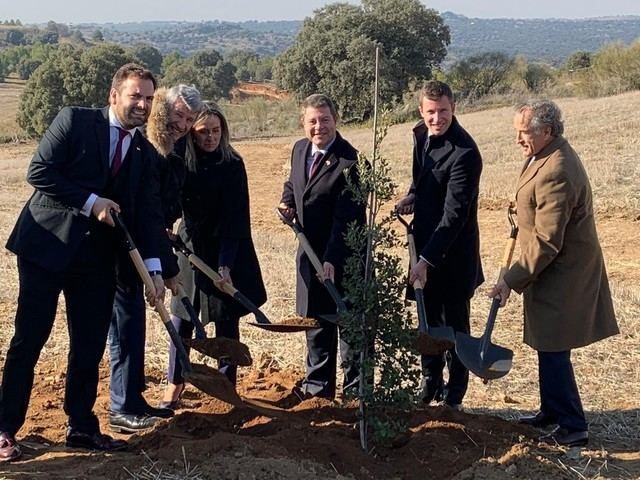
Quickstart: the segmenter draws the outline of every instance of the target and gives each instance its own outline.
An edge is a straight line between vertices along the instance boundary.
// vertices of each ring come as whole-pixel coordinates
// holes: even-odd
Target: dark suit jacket
[[[66,107],[61,110],[45,133],[29,166],[27,180],[36,189],[22,211],[7,243],[7,248],[21,257],[51,271],[63,271],[69,266],[83,238],[97,222],[93,216],[85,216],[79,212],[92,192],[102,197],[110,178],[109,155],[109,132],[108,109],[93,109],[74,107]],[[120,202],[123,217],[130,230],[143,258],[161,257],[164,249],[168,248],[168,242],[162,240],[166,235],[163,230],[163,222],[160,204],[157,158],[154,150],[138,131],[133,138],[126,159],[131,162],[128,181],[130,188]]]
[[[413,182],[410,192],[415,194],[414,230],[417,250],[434,268],[429,267],[425,292],[451,299],[472,297],[474,290],[484,281],[479,252],[479,231],[477,218],[479,183],[482,167],[481,155],[473,139],[459,124],[454,116],[452,124],[443,136],[430,138],[427,155],[422,155],[428,132],[423,120],[414,127]]]
[[[365,218],[365,205],[357,204],[346,189],[346,172],[354,183],[358,181],[356,165],[358,151],[338,134],[312,180],[307,183],[306,174],[306,160],[311,150],[311,142],[306,139],[299,140],[294,146],[292,152],[290,177],[285,183],[281,202],[296,209],[297,217],[312,247],[322,262],[329,262],[334,265],[336,272],[336,285],[340,290],[344,264],[351,253],[346,245],[344,236],[347,231],[348,224],[354,220],[362,224]],[[336,306],[324,287],[316,278],[316,273],[306,255],[299,247],[297,255],[297,264],[298,268],[296,300],[298,315],[309,316],[336,312]]]

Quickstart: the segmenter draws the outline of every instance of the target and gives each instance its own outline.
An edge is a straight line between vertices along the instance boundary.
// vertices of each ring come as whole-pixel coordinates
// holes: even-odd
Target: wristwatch
[[[156,270],[154,270],[149,272],[149,275],[153,277],[154,276],[158,275],[162,275],[162,271]]]

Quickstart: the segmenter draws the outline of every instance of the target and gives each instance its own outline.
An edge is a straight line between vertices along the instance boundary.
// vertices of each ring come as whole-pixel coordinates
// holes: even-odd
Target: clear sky
[[[323,0],[130,0],[0,0],[0,20],[19,18],[24,23],[43,23],[49,20],[65,23],[95,22],[99,23],[156,20],[226,20],[231,21],[254,20],[301,20],[312,14],[313,10],[333,2]],[[512,0],[421,0],[424,4],[441,12],[450,11],[471,17],[494,18],[581,18],[599,16],[640,15],[640,0],[538,0],[531,2]],[[359,0],[346,0],[350,3],[359,4]]]

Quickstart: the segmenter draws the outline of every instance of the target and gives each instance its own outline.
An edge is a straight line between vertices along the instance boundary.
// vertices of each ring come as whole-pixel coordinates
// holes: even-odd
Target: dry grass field
[[[640,277],[640,252],[636,249],[640,234],[640,166],[637,155],[640,150],[640,91],[613,97],[590,100],[570,99],[559,100],[566,120],[566,135],[583,160],[592,181],[599,233],[612,287],[621,335],[574,352],[573,356],[577,379],[591,426],[592,440],[590,447],[581,451],[541,448],[530,441],[516,457],[527,458],[521,462],[485,455],[468,470],[458,469],[438,478],[511,478],[640,479]],[[269,296],[264,312],[274,321],[294,312],[294,238],[290,231],[276,220],[273,210],[278,201],[288,166],[290,149],[295,137],[235,143],[246,162],[251,192],[253,233]],[[482,180],[480,221],[483,263],[488,281],[480,288],[472,301],[472,333],[480,335],[490,306],[485,294],[493,283],[508,231],[505,209],[512,194],[522,161],[514,143],[510,108],[460,115],[460,122],[475,137],[485,160]],[[486,385],[473,377],[465,402],[465,413],[496,416],[509,420],[538,407],[537,368],[535,352],[522,344],[521,300],[515,294],[507,307],[499,312],[493,342],[515,350],[514,365],[510,375]],[[3,245],[30,190],[23,178],[35,143],[0,145],[0,241]],[[299,373],[303,365],[305,345],[302,333],[285,336],[242,326],[242,340],[249,345],[255,360],[253,369]],[[11,336],[17,291],[15,257],[3,249],[0,254],[0,276],[4,288],[0,289],[0,359],[2,363]],[[410,180],[411,125],[392,126],[382,148],[385,155],[391,159],[400,193],[405,191]],[[55,382],[55,376],[64,371],[67,338],[62,305],[55,331],[42,354],[37,383]],[[166,363],[166,335],[155,314],[148,312],[147,366],[157,381]],[[345,129],[341,133],[365,153],[371,151],[371,132],[360,129]],[[46,435],[32,425],[27,432],[54,442],[60,440],[62,425],[51,426]],[[254,473],[254,477],[238,475],[230,478],[315,478],[303,475],[293,476]],[[8,478],[36,478],[21,475],[18,463],[2,473]],[[340,461],[334,459],[325,475],[339,479]],[[44,468],[25,461],[24,470],[44,473]],[[160,394],[161,386],[150,385],[148,396],[154,400]],[[255,382],[256,371],[246,371],[244,382]],[[346,472],[358,478],[381,478],[356,472]],[[1,96],[4,86],[0,83],[0,101],[5,108],[7,99]],[[99,476],[81,473],[77,478],[103,478]],[[496,424],[494,434],[499,435],[502,424]],[[183,476],[170,478],[220,478]],[[411,448],[404,453],[417,455]],[[251,391],[247,383],[241,388]],[[106,405],[104,397],[98,405]],[[340,440],[355,443],[355,439]]]

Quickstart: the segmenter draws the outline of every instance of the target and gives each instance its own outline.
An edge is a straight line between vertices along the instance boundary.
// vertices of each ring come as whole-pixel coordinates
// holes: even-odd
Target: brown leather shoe
[[[91,450],[108,451],[117,451],[126,449],[129,445],[126,441],[114,439],[107,435],[101,434],[100,432],[90,433],[81,432],[68,427],[66,437],[66,446],[73,448],[82,448]]]
[[[22,456],[22,451],[19,445],[15,439],[14,435],[7,432],[0,432],[0,463],[7,462],[14,460]]]

